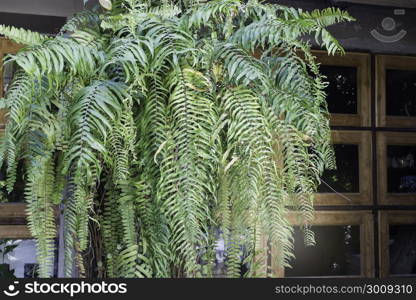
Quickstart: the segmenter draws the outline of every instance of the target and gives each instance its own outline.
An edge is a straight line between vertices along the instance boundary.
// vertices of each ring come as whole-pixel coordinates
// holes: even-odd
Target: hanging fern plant
[[[60,203],[64,214],[65,276],[148,277],[212,277],[216,240],[220,238],[225,241],[227,276],[268,276],[265,266],[267,245],[277,245],[280,250],[273,258],[285,267],[292,256],[292,230],[285,218],[286,206],[294,207],[302,212],[302,222],[306,243],[314,243],[314,237],[308,226],[313,216],[313,196],[324,168],[332,168],[334,164],[324,92],[325,84],[308,44],[300,38],[310,33],[331,54],[344,51],[325,28],[334,23],[353,20],[347,14],[336,9],[308,12],[260,1],[218,0],[210,1],[100,0],[105,9],[81,12],[68,22],[57,36],[51,37],[23,30],[1,26],[0,33],[27,46],[18,53],[7,57],[6,63],[15,64],[18,70],[1,106],[8,108],[8,122],[1,143],[0,159],[7,168],[7,189],[13,191],[18,163],[24,162],[29,227],[37,242],[40,277],[51,277],[57,223],[55,209]],[[243,275],[239,269],[242,263],[249,266]]]

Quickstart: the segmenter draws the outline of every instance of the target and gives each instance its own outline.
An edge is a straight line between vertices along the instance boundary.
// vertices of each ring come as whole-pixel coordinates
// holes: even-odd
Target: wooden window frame
[[[0,238],[26,239],[32,238],[32,236],[26,224],[26,204],[18,203],[2,203],[0,206]]]
[[[317,61],[322,65],[329,66],[336,66],[353,67],[357,68],[357,114],[336,114],[332,113],[330,116],[330,125],[335,126],[343,126],[366,127],[370,126],[371,114],[371,58],[370,54],[364,53],[349,52],[342,56],[329,56],[326,51],[317,50],[312,53],[317,57]]]
[[[380,243],[379,251],[379,255],[380,277],[385,278],[390,277],[390,253],[389,249],[390,241],[390,225],[416,225],[416,211],[403,211],[398,210],[394,211],[379,211],[379,245]]]
[[[416,117],[396,116],[387,116],[386,111],[386,69],[405,70],[416,70],[416,57],[392,55],[376,55],[375,61],[376,67],[376,99],[377,103],[376,112],[377,119],[376,119],[378,127],[407,128],[416,128]]]
[[[372,205],[373,201],[372,196],[372,153],[371,136],[371,132],[367,131],[337,130],[333,130],[331,134],[332,142],[334,144],[358,144],[359,154],[359,193],[341,193],[351,200],[351,202],[335,193],[319,193],[315,194],[315,201],[314,205],[318,206],[341,205]]]
[[[8,238],[13,239],[31,239],[33,238],[31,234],[27,225],[24,225],[26,217],[26,204],[2,203],[0,206],[0,239]],[[11,224],[15,222],[10,222],[11,219],[16,220],[21,220],[21,224]]]
[[[312,226],[329,226],[356,225],[360,226],[360,243],[361,265],[361,274],[356,276],[320,276],[314,278],[336,277],[341,278],[370,278],[374,277],[374,268],[375,264],[374,259],[374,242],[373,219],[373,212],[365,210],[361,210],[359,211],[316,211],[314,214],[314,219],[311,223]],[[289,212],[287,215],[288,222],[293,226],[298,226],[303,224],[300,212]],[[284,268],[277,266],[275,260],[272,259],[271,267],[273,276],[280,278],[284,277]],[[271,247],[272,258],[275,251],[278,251],[276,247]],[[304,278],[313,278],[315,277],[301,277]]]
[[[0,98],[4,96],[3,85],[3,66],[2,68],[3,58],[8,54],[13,54],[18,52],[23,46],[7,39],[2,37],[0,37],[0,68],[1,72],[0,81]],[[0,110],[0,128],[4,128],[6,121],[6,114],[5,110]]]
[[[388,164],[387,157],[387,145],[410,146],[416,146],[416,134],[411,132],[377,132],[377,163],[378,191],[378,198],[379,204],[386,205],[416,205],[416,193],[388,193],[387,188],[388,179],[387,176],[387,168]]]

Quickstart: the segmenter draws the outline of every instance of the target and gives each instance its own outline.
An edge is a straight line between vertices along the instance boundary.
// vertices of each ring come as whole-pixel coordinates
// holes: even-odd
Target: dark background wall
[[[351,23],[346,23],[334,26],[330,30],[341,42],[346,49],[352,51],[362,51],[375,53],[398,54],[416,55],[416,9],[400,8],[402,11],[397,11],[398,7],[391,7],[371,5],[362,5],[343,3],[342,0],[269,0],[269,2],[274,2],[307,10],[320,9],[332,6],[336,6],[348,10],[351,15],[355,17],[358,21]],[[0,0],[0,24],[4,24],[27,28],[43,32],[53,33],[65,20],[64,18],[82,9],[83,4],[83,0]],[[370,33],[374,30],[388,38],[397,34],[404,34],[404,37],[394,42],[386,42],[376,38]],[[392,30],[385,30],[382,25],[386,17],[390,22],[385,23],[391,25],[391,19],[395,23]],[[97,4],[97,0],[89,0],[89,6]]]
[[[339,7],[348,11],[351,15],[357,19],[357,22],[348,23],[332,26],[330,30],[346,49],[352,51],[362,51],[376,53],[397,54],[416,55],[416,9],[368,5],[362,5],[343,3],[326,0],[272,0],[272,2],[286,5],[307,10],[320,9],[332,6]],[[387,40],[396,35],[400,36],[405,35],[401,38],[396,38],[394,42],[385,42],[385,38],[379,39],[373,36],[372,31],[376,34],[378,33],[385,36]],[[383,29],[383,19],[385,27]]]
[[[49,16],[29,14],[8,13],[4,12],[0,12],[0,24],[4,25],[13,26],[20,28],[24,28],[38,32],[52,34],[59,32],[60,28],[64,25],[66,21],[66,17],[54,16]]]
[[[79,10],[83,7],[83,0],[0,0],[0,12],[14,13],[34,15],[57,16],[66,17],[71,15],[75,12]]]
[[[0,24],[9,25],[28,29],[43,33],[53,34],[58,32],[61,27],[66,21],[67,18],[83,8],[83,0],[0,0]]]

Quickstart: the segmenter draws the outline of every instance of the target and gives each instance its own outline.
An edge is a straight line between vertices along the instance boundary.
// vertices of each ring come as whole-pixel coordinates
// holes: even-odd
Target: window
[[[380,248],[380,277],[416,277],[416,216],[415,212],[409,211],[385,211],[380,212],[379,219],[380,226],[379,230]]]
[[[20,204],[2,203],[0,206],[0,278],[24,278],[29,276],[25,272],[26,265],[36,263],[36,253],[34,240],[31,239],[31,235],[26,224],[25,204]]]
[[[377,126],[382,127],[410,127],[414,128],[416,123],[416,58],[412,57],[385,55],[378,55],[376,58],[376,74],[377,78],[376,82],[377,108]]]
[[[333,145],[335,153],[337,166],[336,170],[325,170],[322,176],[323,183],[318,187],[318,193],[331,193],[335,191],[343,193],[359,193],[359,183],[360,179],[359,172],[359,145],[353,144],[339,144],[337,143]]]
[[[379,132],[377,137],[378,143],[378,179],[380,184],[379,193],[379,199],[380,203],[390,205],[412,205],[416,204],[416,168],[415,164],[416,150],[416,134],[403,132]]]
[[[0,239],[0,278],[32,278],[37,276],[36,269],[36,242],[32,239]]]
[[[371,204],[372,187],[371,172],[372,165],[371,142],[371,136],[369,132],[361,131],[339,130],[334,130],[332,133],[332,139],[337,160],[337,170],[326,170],[322,176],[322,182],[318,190],[315,202],[316,205],[344,205]]]
[[[330,83],[326,89],[328,110],[331,114],[331,125],[338,126],[370,126],[370,94],[371,90],[370,79],[370,55],[361,53],[349,53],[344,56],[328,56],[325,52],[319,51],[313,52],[321,64],[320,70],[322,74],[326,76],[326,81]]]
[[[379,211],[379,257],[380,277],[416,277],[416,168],[414,162],[416,151],[416,132],[403,132],[416,129],[416,58],[403,56],[379,55],[376,58],[376,91],[377,127],[386,127],[387,131],[377,131],[377,159],[378,203],[382,205],[388,205],[393,209],[407,209],[405,210]]]
[[[315,233],[316,242],[316,246],[306,248],[303,242],[303,233],[299,230],[300,220],[298,213],[294,212],[289,212],[289,219],[291,224],[295,226],[295,239],[294,244],[296,260],[292,262],[292,269],[275,268],[277,277],[374,277],[373,214],[368,211],[316,211],[312,227]],[[310,262],[320,262],[315,264]]]
[[[303,238],[297,222],[293,222],[295,233],[295,250],[298,260],[293,262],[294,269],[277,271],[279,276],[303,277],[338,276],[344,277],[357,276],[355,266],[359,256],[362,269],[360,275],[381,277],[394,276],[415,276],[416,226],[416,99],[416,57],[348,53],[344,56],[329,56],[317,50],[318,60],[322,63],[321,70],[327,77],[328,106],[331,116],[332,138],[337,160],[337,170],[326,170],[321,177],[324,182],[319,188],[315,198],[315,205],[318,212],[313,228],[317,242],[316,247],[304,251]],[[359,233],[357,223],[346,221],[367,208],[381,216],[378,225],[359,225]],[[371,246],[363,246],[363,227],[367,230],[367,236],[379,234],[378,243]],[[370,271],[369,260],[373,260],[378,255],[377,267]],[[301,261],[316,261],[323,262],[312,266]],[[367,224],[377,221],[369,213]],[[373,75],[369,72],[372,68],[371,61],[375,62]],[[338,211],[342,207],[347,207],[348,211]],[[384,211],[386,205],[392,210]],[[337,241],[333,246],[330,241]],[[351,236],[351,241],[345,236]]]
[[[0,278],[31,278],[37,276],[36,245],[35,241],[32,236],[27,225],[26,215],[25,211],[26,205],[21,203],[17,204],[13,203],[2,203],[0,206]],[[55,253],[54,273],[57,277],[58,267],[58,239],[56,239],[55,242],[56,255]]]
[[[36,254],[37,251],[36,246],[36,241],[30,238],[30,235],[25,235],[20,238],[13,237],[13,232],[8,232],[6,238],[0,238],[0,278],[34,278],[38,277],[38,266]],[[55,261],[51,270],[55,277],[57,277],[58,269],[58,257],[56,251],[55,256]]]
[[[25,264],[36,264],[36,249],[34,240],[30,239],[31,235],[26,225],[0,225],[0,278],[23,278],[27,277],[25,274]],[[2,210],[0,217],[0,224],[4,224],[7,219],[2,218],[5,216],[10,218],[10,214],[8,215]],[[21,213],[16,210],[16,214]],[[24,219],[24,216],[20,215]]]
[[[294,249],[295,259],[291,260],[291,268],[285,268],[285,277],[295,277],[344,276],[359,276],[361,272],[360,233],[359,225],[319,225],[314,227],[316,246],[306,247],[304,243],[303,233],[299,227],[295,227],[294,236]],[[318,265],[309,262],[319,261]]]

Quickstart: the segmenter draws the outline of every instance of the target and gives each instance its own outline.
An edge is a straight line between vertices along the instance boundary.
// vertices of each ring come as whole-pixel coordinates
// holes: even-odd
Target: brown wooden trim
[[[416,205],[416,193],[388,193],[387,188],[387,169],[388,165],[387,156],[387,145],[413,145],[416,147],[416,133],[398,132],[377,132],[377,160],[378,164],[377,169],[377,173],[379,186],[378,191],[378,200],[380,204],[387,205]]]
[[[349,52],[342,56],[329,56],[326,51],[317,50],[312,52],[317,58],[318,62],[323,65],[332,66],[341,66],[356,67],[358,71],[357,78],[357,88],[358,114],[331,114],[330,124],[334,126],[370,126],[371,109],[371,55],[364,53],[355,53]]]
[[[315,206],[326,205],[324,206],[333,205],[371,205],[373,200],[372,199],[372,154],[371,133],[367,131],[340,131],[334,130],[332,133],[332,144],[357,144],[359,148],[359,193],[344,193],[342,194],[352,201],[350,202],[336,193],[317,193],[315,196]]]
[[[369,278],[374,277],[374,242],[373,219],[373,215],[371,211],[366,211],[316,211],[314,215],[314,220],[310,223],[315,226],[324,225],[360,225],[361,274],[361,277],[365,277]],[[287,215],[287,219],[291,225],[295,226],[303,223],[300,212],[289,212]],[[274,277],[284,277],[284,269],[274,266]]]
[[[280,258],[281,248],[279,245],[270,245],[270,267],[271,269],[269,273],[270,273],[272,278],[281,278],[285,277],[284,270],[284,268],[282,268],[282,263],[276,258]]]
[[[387,116],[386,113],[386,69],[411,70],[416,70],[416,57],[389,55],[376,55],[375,61],[376,63],[376,99],[377,103],[376,112],[377,117],[376,121],[378,127],[393,127],[416,128],[416,117],[396,116]]]
[[[6,38],[2,37],[0,37],[1,48],[1,52],[4,53],[8,54],[11,53],[16,53],[24,46],[21,44],[19,44],[12,41]]]
[[[363,213],[362,222],[360,226],[360,245],[362,256],[361,273],[362,277],[371,278],[375,276],[374,271],[375,267],[374,246],[374,217],[372,212],[368,211],[369,212]],[[354,211],[349,213],[355,213]]]
[[[32,236],[27,226],[25,225],[0,225],[0,238],[3,239],[7,238],[10,239],[28,239],[32,238]]]
[[[1,203],[0,206],[0,219],[5,218],[26,218],[26,204],[18,203]]]
[[[380,277],[385,278],[390,277],[390,255],[389,251],[390,237],[390,225],[395,225],[416,224],[416,211],[379,211],[379,233],[378,231],[379,239],[379,255]]]

